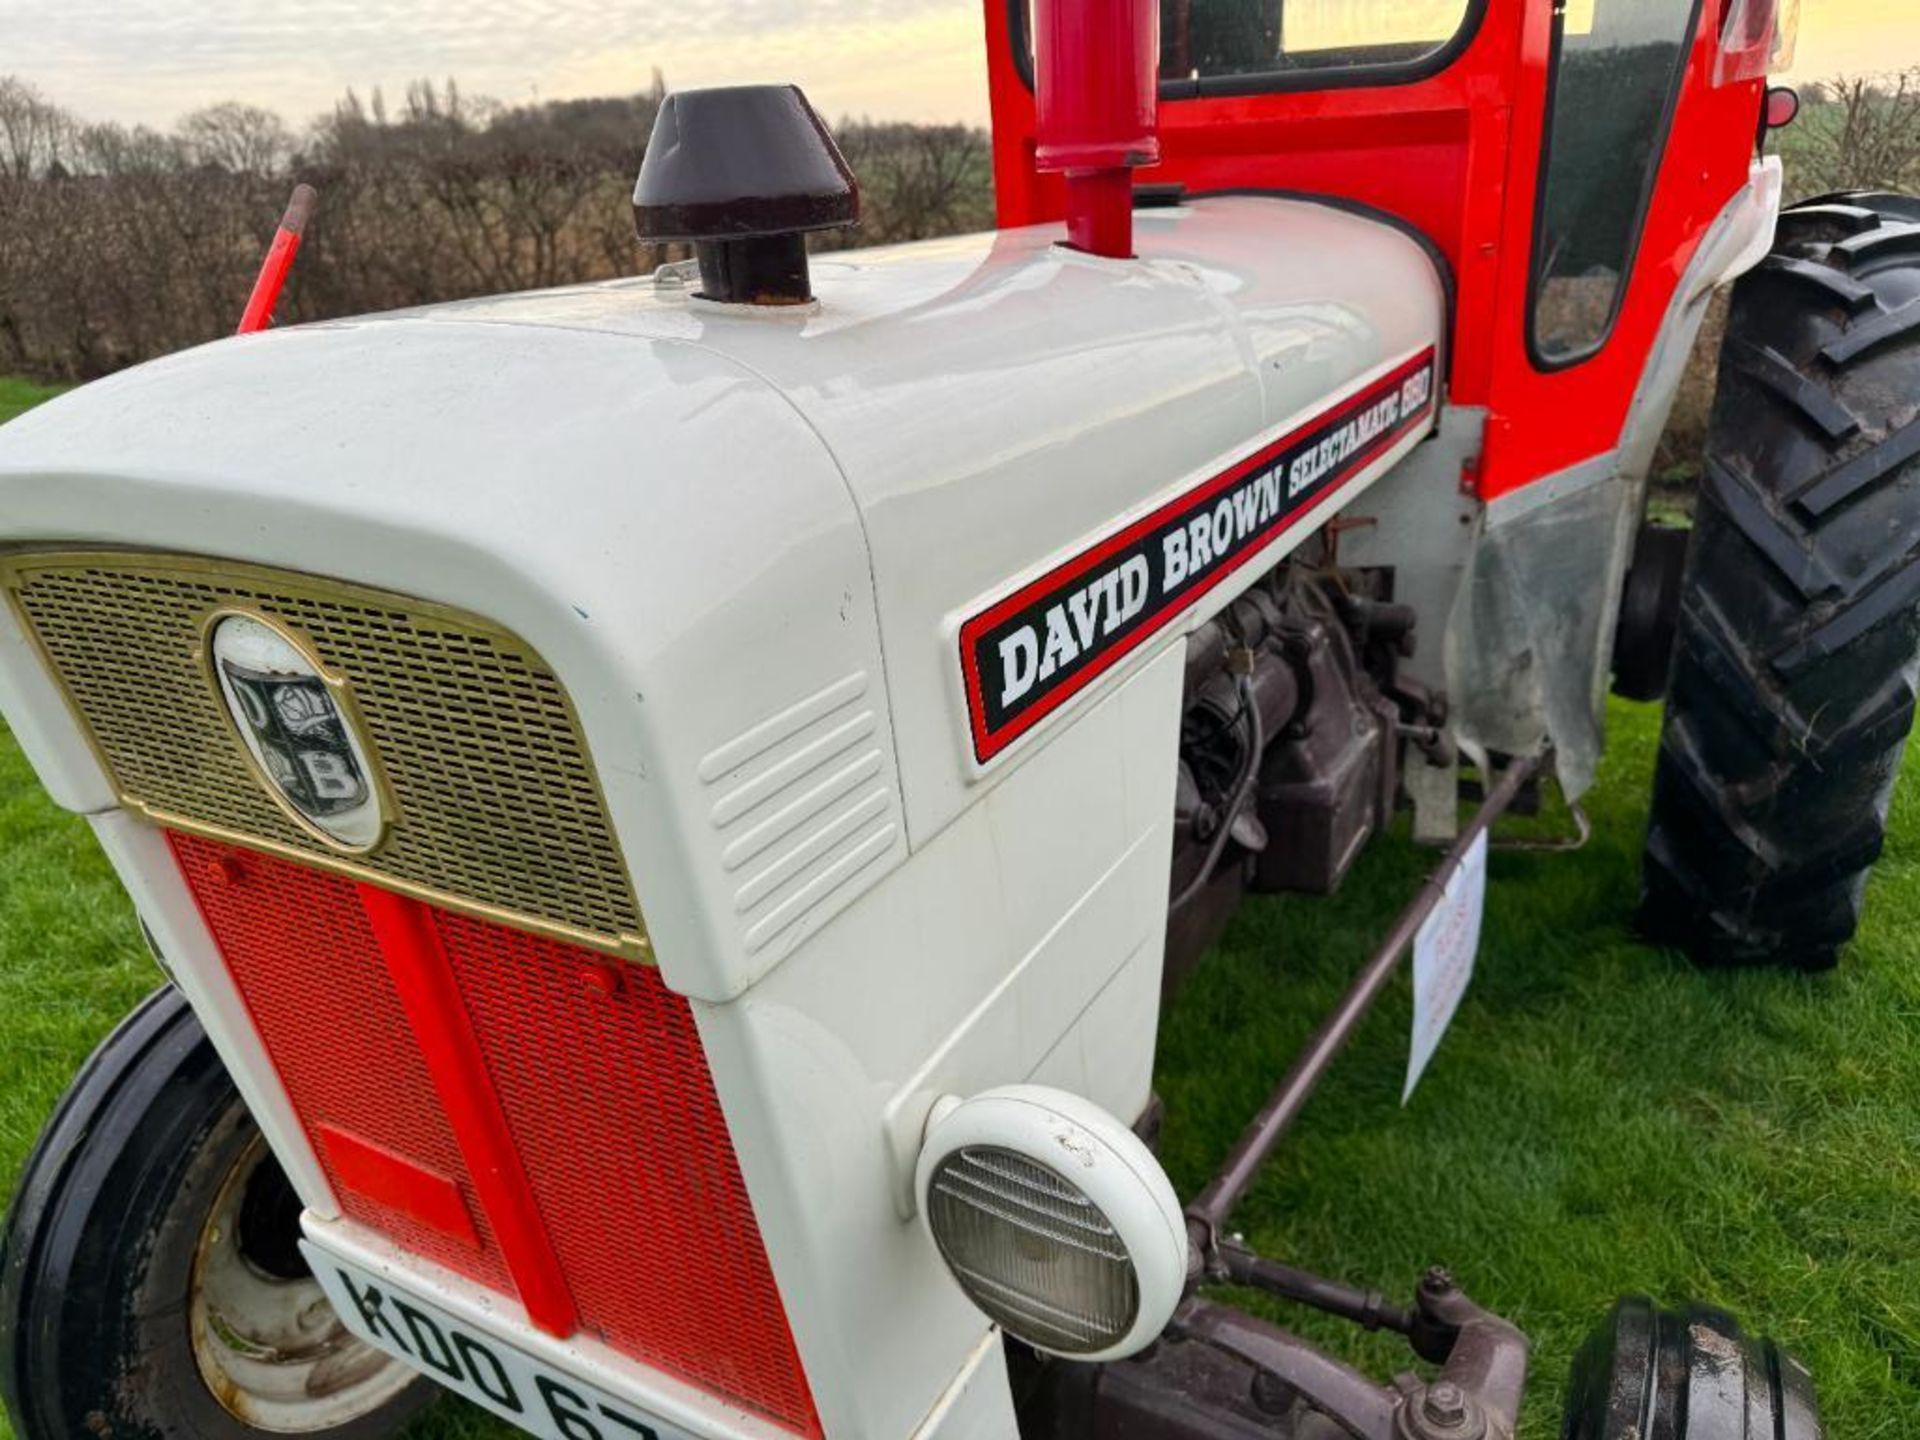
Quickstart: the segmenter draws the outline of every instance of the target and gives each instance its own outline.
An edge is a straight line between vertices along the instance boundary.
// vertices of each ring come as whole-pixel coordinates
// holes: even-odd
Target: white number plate
[[[609,1397],[604,1392],[448,1315],[445,1311],[309,1244],[302,1244],[304,1253],[346,1327],[365,1341],[404,1360],[434,1380],[544,1440],[692,1440],[688,1433]]]

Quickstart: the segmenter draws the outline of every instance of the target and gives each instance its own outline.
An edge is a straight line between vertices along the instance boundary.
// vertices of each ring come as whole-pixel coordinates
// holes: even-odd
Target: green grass
[[[1365,1024],[1235,1222],[1264,1253],[1401,1295],[1427,1264],[1444,1260],[1475,1295],[1525,1327],[1536,1340],[1527,1440],[1554,1435],[1565,1372],[1579,1339],[1619,1292],[1711,1299],[1780,1336],[1813,1366],[1833,1435],[1859,1440],[1920,1434],[1920,972],[1910,940],[1920,922],[1920,789],[1909,783],[1895,805],[1891,841],[1874,881],[1866,928],[1834,976],[1704,975],[1635,943],[1628,931],[1658,712],[1616,704],[1609,753],[1590,805],[1595,838],[1580,855],[1497,853],[1479,975],[1450,1035],[1408,1108],[1398,1104],[1411,1004],[1403,981]],[[1182,1194],[1197,1190],[1433,859],[1396,837],[1368,852],[1337,899],[1253,902],[1163,1023],[1157,1084],[1170,1109],[1163,1156]],[[124,900],[82,824],[54,811],[2,730],[0,734],[0,1183],[9,1188],[40,1124],[84,1054],[156,979]],[[1242,1297],[1384,1376],[1408,1364],[1399,1342]],[[409,1440],[479,1440],[511,1432],[451,1403],[419,1422]],[[18,392],[0,381],[0,408]]]
[[[36,405],[59,394],[66,387],[41,385],[25,380],[0,376],[0,423],[4,423]]]
[[[1565,1373],[1581,1337],[1618,1293],[1716,1301],[1789,1343],[1814,1369],[1832,1434],[1853,1440],[1920,1434],[1920,974],[1911,943],[1920,914],[1920,751],[1910,763],[1862,933],[1835,975],[1703,974],[1636,943],[1628,931],[1658,717],[1653,707],[1614,705],[1609,753],[1589,805],[1595,837],[1580,855],[1496,853],[1476,984],[1410,1106],[1400,1109],[1411,995],[1403,982],[1371,1017],[1243,1208],[1238,1223],[1258,1250],[1370,1286],[1404,1293],[1422,1266],[1445,1261],[1474,1295],[1522,1325],[1536,1342],[1525,1437],[1553,1436]],[[1199,1187],[1284,1063],[1328,1009],[1430,859],[1397,842],[1374,848],[1333,902],[1285,898],[1249,906],[1164,1024],[1157,1079],[1169,1113],[1163,1156],[1181,1194]],[[1399,1344],[1248,1300],[1384,1374],[1404,1361]]]

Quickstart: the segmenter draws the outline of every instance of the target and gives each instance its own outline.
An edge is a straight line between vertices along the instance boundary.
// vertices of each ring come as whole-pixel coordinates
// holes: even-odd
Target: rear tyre
[[[1684,949],[1703,965],[1777,963],[1812,970],[1830,967],[1857,928],[1867,876],[1882,847],[1889,804],[1914,711],[1920,656],[1920,200],[1853,193],[1808,203],[1783,213],[1775,252],[1737,286],[1722,356],[1706,466],[1683,586],[1681,615],[1656,773],[1639,924],[1647,938]]]
[[[63,1100],[29,1160],[0,1247],[0,1386],[20,1440],[63,1440],[96,1434],[122,1440],[237,1440],[271,1434],[302,1434],[336,1440],[383,1440],[432,1397],[435,1388],[341,1328],[297,1251],[299,1205],[191,1011],[169,986],[148,999],[94,1054]]]

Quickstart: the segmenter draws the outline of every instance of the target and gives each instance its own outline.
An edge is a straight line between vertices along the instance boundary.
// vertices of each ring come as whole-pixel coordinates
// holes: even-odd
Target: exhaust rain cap
[[[805,242],[806,233],[858,224],[860,206],[857,181],[826,127],[797,86],[767,85],[694,90],[669,94],[658,113],[633,194],[636,231],[644,243],[693,243],[699,264],[703,299],[737,304],[800,305],[812,299]]]

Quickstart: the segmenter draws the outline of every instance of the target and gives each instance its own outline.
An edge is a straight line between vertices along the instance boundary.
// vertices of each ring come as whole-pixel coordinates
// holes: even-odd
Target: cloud
[[[725,4],[661,0],[309,0],[62,0],[58,5],[0,0],[1,69],[28,77],[51,97],[91,117],[165,123],[186,109],[228,97],[271,105],[296,120],[325,109],[346,86],[398,88],[411,78],[455,76],[471,91],[505,99],[627,91],[643,87],[656,64],[677,84],[791,78],[796,67],[816,73],[822,109],[979,119],[985,108],[978,0],[731,0]],[[915,77],[896,85],[875,63]]]

